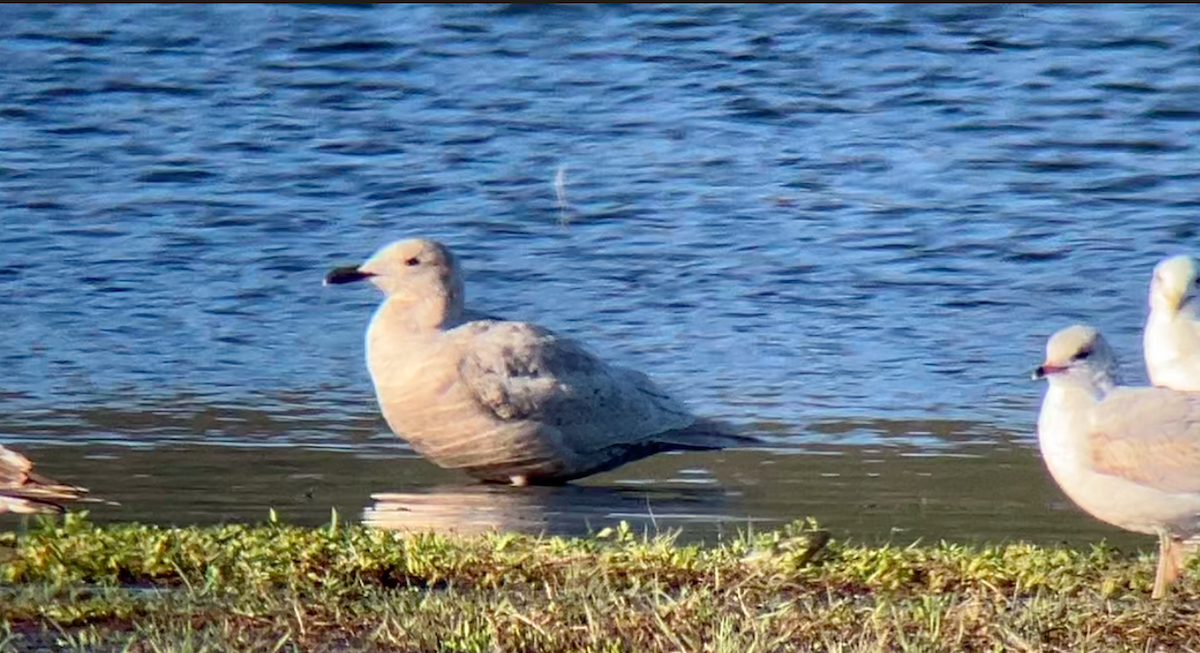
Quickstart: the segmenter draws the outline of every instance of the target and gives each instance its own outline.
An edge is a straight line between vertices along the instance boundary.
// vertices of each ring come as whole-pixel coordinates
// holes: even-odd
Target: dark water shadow
[[[503,532],[572,536],[586,535],[626,521],[637,532],[657,533],[683,529],[698,524],[712,525],[740,512],[735,506],[739,502],[737,493],[717,487],[685,488],[623,488],[570,485],[551,487],[516,487],[476,484],[460,484],[373,494],[374,504],[364,510],[362,520],[368,526],[389,530],[469,534]]]

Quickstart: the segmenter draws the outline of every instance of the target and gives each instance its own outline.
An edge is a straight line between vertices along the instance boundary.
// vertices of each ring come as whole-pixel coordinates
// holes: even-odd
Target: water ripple
[[[0,322],[6,324],[2,436],[151,442],[211,434],[222,442],[304,440],[336,448],[374,428],[370,383],[362,362],[362,333],[376,298],[370,290],[321,288],[322,269],[359,260],[390,239],[417,233],[442,237],[462,254],[473,303],[574,334],[615,360],[645,369],[701,412],[751,424],[775,424],[789,446],[828,436],[816,425],[847,418],[896,420],[914,433],[860,428],[845,447],[902,439],[933,452],[951,438],[943,431],[916,434],[915,422],[931,417],[983,424],[1006,433],[1030,433],[1039,390],[1022,379],[1050,331],[1072,320],[1092,321],[1111,335],[1135,381],[1148,273],[1158,257],[1196,247],[1195,117],[1200,16],[1184,6],[806,5],[590,5],[9,5],[0,6],[0,39],[9,46],[0,73],[0,197],[3,204]],[[169,416],[155,428],[138,411],[180,395],[229,408],[188,408],[204,418]],[[347,407],[321,423],[291,419],[294,406],[264,393]],[[80,417],[99,405],[112,415]]]

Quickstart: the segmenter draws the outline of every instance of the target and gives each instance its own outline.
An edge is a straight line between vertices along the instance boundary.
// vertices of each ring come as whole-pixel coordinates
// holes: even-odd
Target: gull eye
[[[1083,350],[1075,355],[1072,360],[1085,360],[1092,354],[1092,350]]]
[[[405,265],[410,266],[415,266],[420,264],[419,258],[412,257],[405,260]]]

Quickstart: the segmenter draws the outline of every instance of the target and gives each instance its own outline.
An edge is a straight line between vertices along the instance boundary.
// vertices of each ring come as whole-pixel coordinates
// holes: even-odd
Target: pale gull
[[[1200,266],[1193,256],[1179,255],[1161,261],[1155,268],[1149,295],[1150,310],[1144,331],[1143,348],[1147,371],[1152,384],[1183,391],[1200,391],[1200,304],[1197,300],[1197,286],[1200,275]]]
[[[33,465],[26,457],[10,449],[0,446],[0,513],[8,512],[26,514],[44,512],[59,512],[63,510],[61,502],[82,499],[87,493],[86,489],[57,482],[33,472]]]
[[[367,362],[381,410],[390,427],[424,457],[445,468],[460,469],[484,481],[556,484],[602,472],[656,453],[671,450],[710,450],[754,442],[752,438],[730,434],[707,420],[700,420],[641,373],[606,363],[577,343],[534,324],[486,318],[465,312],[463,276],[453,253],[441,243],[425,239],[409,239],[386,246],[361,265],[334,269],[326,277],[327,285],[369,280],[386,295],[368,327],[366,338]]]
[[[1158,535],[1159,557],[1152,597],[1160,599],[1182,571],[1186,556],[1194,549],[1200,529],[1200,394],[1181,392],[1161,387],[1118,387],[1116,359],[1103,337],[1092,327],[1076,325],[1055,333],[1047,342],[1045,363],[1034,372],[1034,377],[1050,381],[1038,418],[1038,439],[1043,458],[1057,484],[1081,508],[1101,521],[1135,532]]]

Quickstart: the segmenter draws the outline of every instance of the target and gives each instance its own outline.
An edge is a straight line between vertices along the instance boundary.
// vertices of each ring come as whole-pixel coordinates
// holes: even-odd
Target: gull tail
[[[674,450],[711,450],[750,447],[766,444],[757,437],[738,433],[731,425],[713,419],[703,418],[683,429],[662,434],[654,439],[658,442]]]

